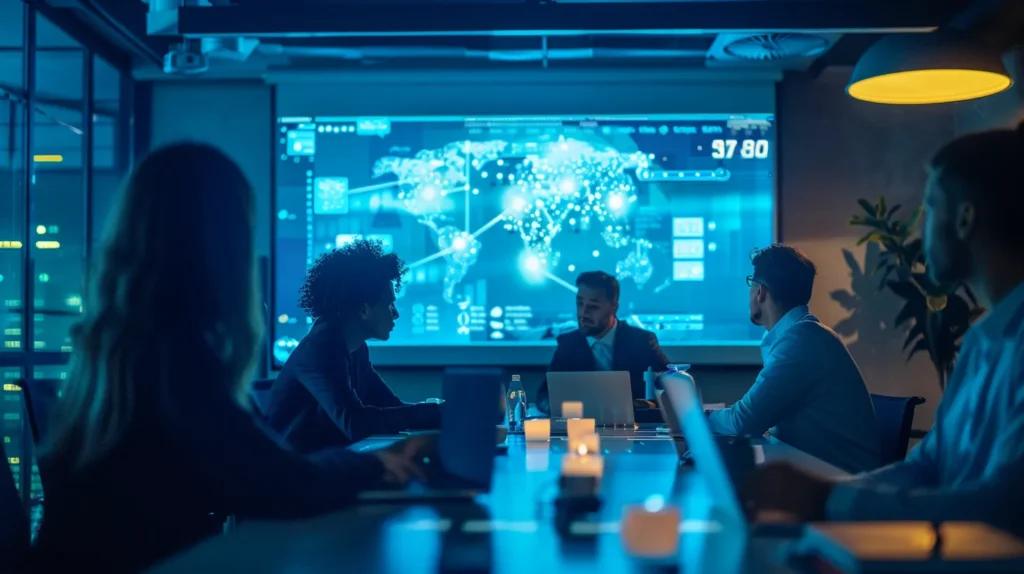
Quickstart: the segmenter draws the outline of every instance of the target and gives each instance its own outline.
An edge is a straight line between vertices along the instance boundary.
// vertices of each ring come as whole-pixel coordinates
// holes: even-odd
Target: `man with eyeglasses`
[[[816,269],[815,264],[797,249],[775,243],[752,254],[753,275],[747,277],[751,322],[768,329],[761,345],[763,367],[753,385],[741,400],[730,408],[712,412],[708,418],[713,433],[732,436],[759,436],[767,433],[811,455],[849,472],[857,472],[876,468],[880,463],[880,443],[871,399],[860,371],[839,336],[808,310]]]

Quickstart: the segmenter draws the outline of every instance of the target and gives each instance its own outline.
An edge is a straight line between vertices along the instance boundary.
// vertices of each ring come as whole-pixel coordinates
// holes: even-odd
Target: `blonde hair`
[[[108,223],[91,275],[83,318],[72,332],[73,351],[69,381],[54,415],[55,426],[41,456],[59,456],[74,467],[86,466],[119,444],[132,425],[173,417],[192,401],[208,402],[221,393],[245,407],[263,327],[255,274],[254,239],[255,202],[252,187],[238,166],[220,150],[203,144],[181,143],[158,149],[143,159],[123,186],[117,206]]]

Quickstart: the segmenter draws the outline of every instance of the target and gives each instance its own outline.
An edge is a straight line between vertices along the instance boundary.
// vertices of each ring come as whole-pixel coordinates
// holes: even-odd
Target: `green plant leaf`
[[[914,229],[919,221],[922,214],[922,209],[919,207],[912,211],[905,223],[906,229]]]
[[[920,316],[919,305],[915,305],[915,302],[911,301],[907,301],[894,319],[894,326],[898,328],[910,321],[915,319],[915,324],[912,328],[912,330],[918,327],[918,325],[922,323],[924,318]],[[922,325],[920,334],[923,334],[923,327]]]
[[[926,338],[922,337],[923,338],[918,339],[916,343],[909,353],[907,359],[908,364],[911,359],[912,359],[915,354],[922,351],[930,353],[930,347],[928,342]]]
[[[887,211],[886,201],[884,196],[880,195],[877,202],[876,209],[876,213],[878,218],[885,218]]]
[[[895,280],[889,281],[886,284],[893,293],[906,300],[923,299],[923,295],[917,287],[909,281],[901,280]]]
[[[871,232],[860,238],[856,244],[858,246],[862,245],[870,241],[874,241],[880,237],[879,232]]]
[[[903,347],[905,352],[912,343],[925,335],[925,331],[923,323],[919,322],[915,322],[915,323],[908,332]]]
[[[901,204],[896,204],[889,210],[886,216],[887,219],[892,218],[892,217],[895,213],[901,209]]]
[[[877,212],[875,206],[871,204],[868,200],[862,198],[857,200],[858,203],[867,214],[870,218],[875,218]]]
[[[927,273],[911,273],[912,278],[921,289],[927,294],[936,296],[943,294],[943,291],[938,284],[931,280]]]

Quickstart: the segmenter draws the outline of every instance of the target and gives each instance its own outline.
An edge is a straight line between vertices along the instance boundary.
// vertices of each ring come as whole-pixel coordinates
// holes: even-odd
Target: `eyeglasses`
[[[746,282],[749,287],[753,287],[756,283],[756,285],[765,286],[766,288],[766,284],[762,281],[756,279],[752,276],[746,276]]]

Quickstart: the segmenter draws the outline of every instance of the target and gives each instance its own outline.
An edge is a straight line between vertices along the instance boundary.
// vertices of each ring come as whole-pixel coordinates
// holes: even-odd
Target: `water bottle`
[[[507,395],[508,426],[511,431],[521,431],[523,428],[523,422],[526,418],[527,414],[527,399],[525,391],[520,380],[520,375],[513,375],[512,380]]]

